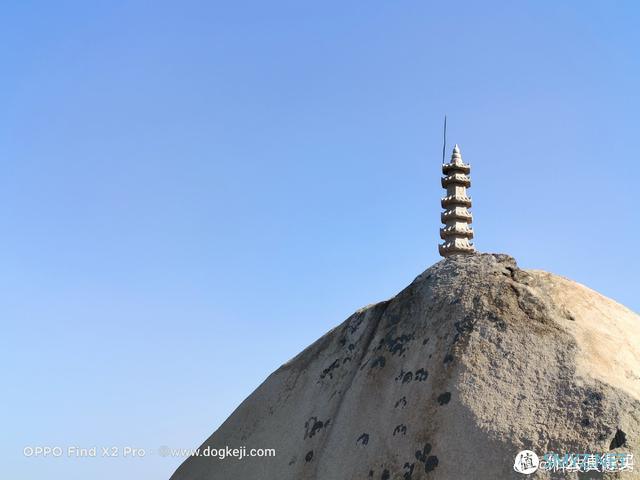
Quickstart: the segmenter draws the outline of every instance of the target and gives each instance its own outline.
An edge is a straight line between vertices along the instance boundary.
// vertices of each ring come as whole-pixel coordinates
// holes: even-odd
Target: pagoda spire
[[[463,162],[459,147],[456,143],[453,149],[450,162],[442,164],[442,171],[444,175],[441,180],[442,187],[446,189],[446,196],[441,199],[441,205],[444,210],[441,215],[441,222],[446,225],[440,229],[440,236],[444,241],[439,247],[440,256],[446,257],[458,254],[471,254],[476,251],[474,245],[468,241],[473,237],[473,229],[468,225],[472,223],[472,215],[468,208],[472,206],[471,198],[467,196],[466,190],[471,184],[469,175],[470,171],[470,165]]]

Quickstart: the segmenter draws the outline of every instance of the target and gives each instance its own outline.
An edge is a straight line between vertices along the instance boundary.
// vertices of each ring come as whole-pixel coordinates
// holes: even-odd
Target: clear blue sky
[[[149,455],[143,459],[24,459],[21,449],[28,445],[130,446],[153,449],[161,445],[194,447],[207,437],[268,374],[361,306],[389,298],[437,260],[440,186],[441,122],[448,113],[450,143],[458,142],[472,170],[476,245],[483,252],[509,252],[524,266],[569,276],[639,311],[638,114],[640,107],[639,7],[636,2],[427,2],[89,1],[39,2],[13,0],[0,6],[0,312],[3,326],[0,343],[3,476],[27,480],[167,478],[181,461]]]

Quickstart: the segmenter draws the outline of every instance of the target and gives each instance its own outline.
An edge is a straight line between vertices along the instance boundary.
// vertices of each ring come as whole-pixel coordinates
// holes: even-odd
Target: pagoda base
[[[476,253],[475,245],[469,243],[467,239],[457,239],[455,240],[451,240],[439,245],[439,252],[441,256],[446,257],[454,255],[465,254],[472,254]]]

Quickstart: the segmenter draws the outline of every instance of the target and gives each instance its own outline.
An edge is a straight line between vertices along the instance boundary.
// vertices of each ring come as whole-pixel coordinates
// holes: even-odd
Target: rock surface
[[[592,478],[571,473],[554,477],[540,470],[528,477],[513,470],[514,458],[518,451],[529,448],[540,455],[546,452],[633,452],[638,462],[635,472],[607,478],[640,478],[640,317],[623,306],[575,282],[545,272],[521,270],[508,255],[479,254],[446,258],[428,269],[393,299],[363,308],[273,373],[201,447],[275,448],[275,458],[232,458],[190,457],[177,469],[171,480],[183,480],[426,479]]]

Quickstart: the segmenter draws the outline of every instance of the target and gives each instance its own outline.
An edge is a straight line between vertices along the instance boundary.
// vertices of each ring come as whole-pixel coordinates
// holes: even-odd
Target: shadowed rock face
[[[526,448],[538,452],[630,452],[640,459],[640,317],[624,307],[576,283],[548,273],[519,270],[513,258],[505,255],[480,254],[447,258],[428,269],[393,299],[363,308],[272,374],[224,423],[201,447],[275,448],[275,458],[221,459],[195,456],[184,461],[171,480],[266,479],[290,480],[313,479],[508,479],[526,477],[513,471],[515,453]],[[539,471],[534,478],[551,478]],[[561,478],[579,478],[574,472]]]

